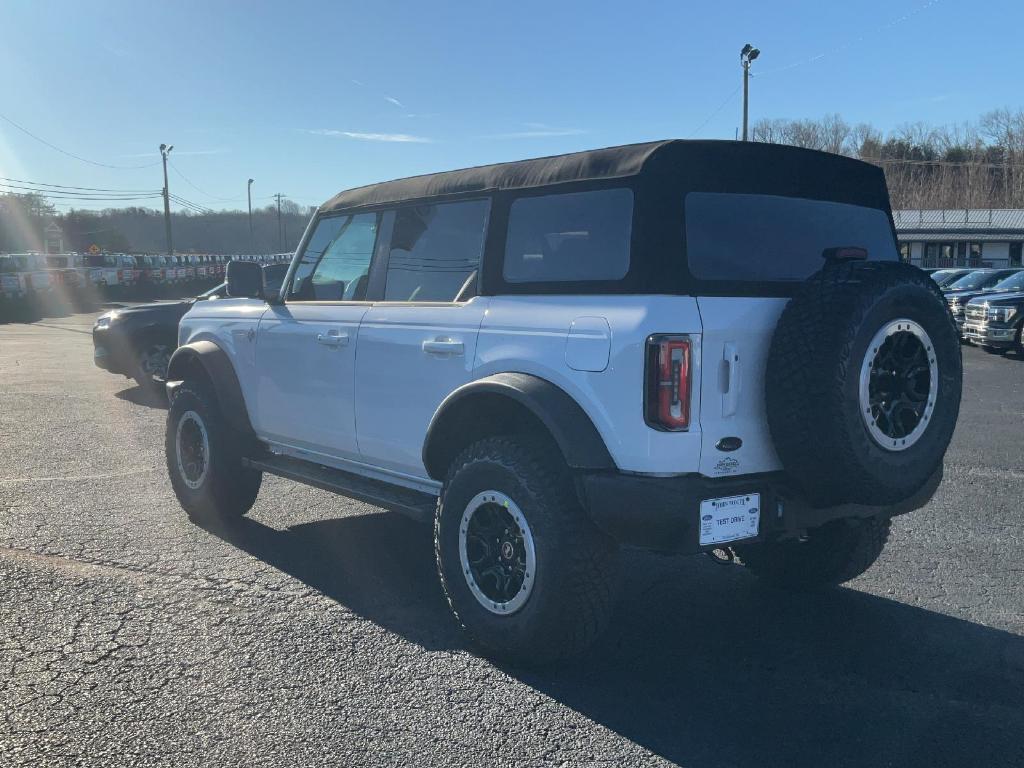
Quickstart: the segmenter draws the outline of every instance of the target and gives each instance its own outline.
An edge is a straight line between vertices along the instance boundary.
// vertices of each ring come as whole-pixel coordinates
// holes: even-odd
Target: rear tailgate
[[[700,424],[702,435],[700,474],[713,477],[774,471],[781,467],[773,446],[767,422],[764,394],[765,373],[772,336],[779,317],[788,300],[782,298],[726,297],[698,297],[697,302],[703,328],[701,350],[702,360],[700,390]],[[730,442],[737,446],[730,451],[728,438],[739,438]]]

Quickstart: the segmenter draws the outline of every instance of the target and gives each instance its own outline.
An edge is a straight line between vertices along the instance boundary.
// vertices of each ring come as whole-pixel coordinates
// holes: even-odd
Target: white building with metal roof
[[[902,257],[909,262],[921,267],[989,266],[994,267],[1021,266],[1024,241],[1024,209],[953,209],[927,210],[905,209],[892,211]]]

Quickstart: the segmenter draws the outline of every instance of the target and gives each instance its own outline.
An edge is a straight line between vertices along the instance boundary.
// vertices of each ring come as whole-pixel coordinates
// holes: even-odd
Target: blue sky
[[[173,165],[191,184],[171,170],[171,191],[209,208],[244,208],[246,179],[254,177],[254,205],[266,205],[277,191],[302,204],[317,204],[343,188],[406,175],[664,137],[732,138],[740,119],[738,50],[748,40],[762,49],[751,91],[751,117],[816,117],[838,111],[850,122],[868,121],[886,130],[907,122],[959,123],[997,107],[1024,107],[1019,66],[1024,5],[1017,0],[914,0],[709,2],[354,2],[102,1],[2,0],[0,114],[64,150],[98,162],[123,166],[157,163],[160,142],[174,144]],[[59,154],[0,119],[0,176],[54,184],[104,188],[158,190],[162,185],[159,165],[134,169],[99,168]]]

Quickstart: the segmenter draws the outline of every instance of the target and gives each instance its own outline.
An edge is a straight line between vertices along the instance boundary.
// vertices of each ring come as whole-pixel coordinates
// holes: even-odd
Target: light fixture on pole
[[[251,254],[253,251],[253,230],[252,217],[251,194],[251,187],[255,180],[249,177],[247,186],[248,208],[249,240],[249,250]]]
[[[743,71],[743,109],[742,132],[742,141],[748,141],[748,82],[750,74],[749,71],[751,62],[758,58],[761,51],[747,42],[741,50],[740,54]]]

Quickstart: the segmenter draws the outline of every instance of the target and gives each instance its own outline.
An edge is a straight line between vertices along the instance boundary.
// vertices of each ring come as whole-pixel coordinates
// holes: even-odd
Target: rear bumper
[[[899,505],[884,507],[849,504],[827,508],[814,508],[804,501],[786,484],[784,474],[774,473],[733,478],[707,478],[696,475],[662,478],[610,473],[589,473],[580,477],[581,493],[591,518],[600,529],[621,544],[653,550],[682,553],[708,551],[724,545],[700,545],[700,507],[703,500],[757,493],[761,498],[759,534],[754,538],[742,539],[743,543],[774,540],[799,536],[809,530],[840,518],[892,517],[921,507],[929,501],[942,479],[941,467],[917,494]]]

